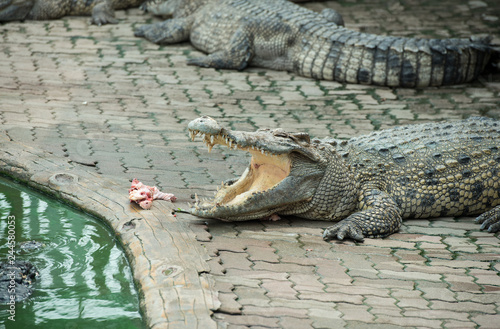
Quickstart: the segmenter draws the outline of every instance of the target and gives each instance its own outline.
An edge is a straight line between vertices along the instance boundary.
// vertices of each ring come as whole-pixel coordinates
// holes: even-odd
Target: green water
[[[26,188],[8,181],[0,177],[0,261],[7,261],[9,251],[7,246],[8,226],[8,219],[15,217],[15,259],[29,261],[36,266],[40,275],[34,286],[35,290],[31,298],[15,305],[15,316],[13,321],[7,305],[0,305],[0,329],[7,328],[66,328],[70,329],[77,328],[144,328],[139,308],[138,296],[134,286],[131,271],[122,249],[118,245],[111,230],[98,220],[77,212],[57,201],[45,197]],[[28,252],[22,251],[18,246],[22,241],[40,241],[45,245],[40,249]]]

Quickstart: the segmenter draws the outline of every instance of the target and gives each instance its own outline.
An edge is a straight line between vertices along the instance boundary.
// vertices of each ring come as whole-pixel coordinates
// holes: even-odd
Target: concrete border
[[[126,191],[118,193],[116,184],[98,175],[84,171],[62,159],[44,153],[27,145],[12,141],[5,134],[0,134],[0,148],[3,153],[0,157],[0,172],[37,189],[52,195],[88,213],[101,219],[113,229],[124,249],[131,265],[134,278],[140,297],[140,308],[147,326],[154,329],[165,328],[217,328],[216,322],[211,318],[212,312],[220,306],[213,280],[203,273],[210,271],[206,262],[210,257],[197,241],[195,236],[186,223],[177,220],[172,214],[174,208],[169,202],[156,202],[151,210],[146,211],[129,202]]]

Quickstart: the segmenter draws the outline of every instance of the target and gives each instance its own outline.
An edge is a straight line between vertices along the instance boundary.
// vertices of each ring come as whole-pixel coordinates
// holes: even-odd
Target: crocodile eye
[[[284,138],[288,137],[288,135],[283,129],[279,128],[272,131],[273,136],[281,137],[285,137]]]
[[[294,133],[290,135],[291,138],[296,141],[302,141],[308,143],[310,143],[310,135],[307,133]]]

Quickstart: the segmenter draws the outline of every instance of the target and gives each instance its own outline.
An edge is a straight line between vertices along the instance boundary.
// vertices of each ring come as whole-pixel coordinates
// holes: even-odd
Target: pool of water
[[[0,328],[100,328],[145,328],[139,309],[138,295],[135,289],[130,268],[123,252],[110,229],[97,219],[77,212],[57,201],[46,197],[27,188],[0,177],[0,261],[7,261],[9,253],[7,239],[9,231],[8,220],[15,218],[15,230],[14,234],[16,246],[14,252],[16,260],[29,261],[36,266],[40,275],[33,286],[35,290],[30,299],[15,305],[15,315],[13,319],[7,304],[0,305]],[[23,250],[18,246],[23,242],[33,240],[43,243],[41,248],[33,250]]]

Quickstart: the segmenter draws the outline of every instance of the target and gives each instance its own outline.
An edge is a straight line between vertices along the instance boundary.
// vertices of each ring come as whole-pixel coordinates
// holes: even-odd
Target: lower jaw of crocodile
[[[283,191],[288,190],[287,181],[291,171],[292,163],[289,153],[276,155],[256,148],[245,147],[235,144],[224,135],[201,135],[210,152],[214,144],[225,145],[233,149],[248,151],[252,156],[250,164],[239,179],[226,182],[219,188],[213,200],[197,200],[191,209],[191,213],[199,217],[216,218],[223,220],[245,220],[270,217],[286,206],[277,206],[273,201],[277,196],[283,199]],[[190,136],[194,139],[195,133]]]

